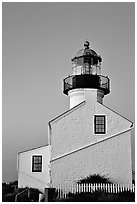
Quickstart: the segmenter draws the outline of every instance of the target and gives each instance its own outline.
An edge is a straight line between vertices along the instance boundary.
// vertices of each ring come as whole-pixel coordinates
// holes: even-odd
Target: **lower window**
[[[33,155],[32,158],[32,172],[42,172],[42,156],[37,155]]]

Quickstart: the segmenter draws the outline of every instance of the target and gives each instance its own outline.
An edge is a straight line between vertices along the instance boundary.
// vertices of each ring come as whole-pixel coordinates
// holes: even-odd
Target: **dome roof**
[[[89,45],[90,47],[90,43],[87,41],[85,41],[84,46],[85,48],[78,51],[75,57],[78,58],[76,57],[80,57],[84,55],[91,55],[97,57],[99,56],[97,54],[94,50],[90,49]]]
[[[96,52],[93,50],[89,48],[87,49],[82,49],[77,52],[76,57],[79,57],[84,55],[89,54],[93,56],[98,56]]]
[[[95,60],[94,63],[96,61],[97,64],[99,62],[97,61],[102,62],[102,60],[101,56],[98,55],[94,50],[90,49],[89,45],[90,47],[90,45],[88,41],[85,41],[84,46],[85,48],[78,51],[74,58],[70,60],[72,61],[72,62],[79,58],[83,58],[84,56],[84,59],[86,55],[87,56],[90,58],[93,58]]]

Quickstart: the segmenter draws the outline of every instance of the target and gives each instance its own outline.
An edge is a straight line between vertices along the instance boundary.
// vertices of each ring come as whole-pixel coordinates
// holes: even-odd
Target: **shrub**
[[[104,177],[106,176],[101,176],[98,174],[95,174],[91,175],[76,182],[79,184],[80,184],[84,183],[82,184],[87,183],[99,183],[97,184],[102,183],[112,183],[109,179],[109,178]]]
[[[16,188],[16,191],[15,189],[15,185],[16,187],[18,183],[16,182],[18,181],[13,181],[15,182],[11,182],[7,184],[8,183],[2,183],[2,201],[5,202],[15,202],[15,196],[19,193],[25,190],[25,189],[29,189],[27,187],[25,188]],[[24,194],[20,194],[22,195],[18,197],[18,201],[32,201],[37,202],[39,199],[39,191],[38,189],[30,188],[29,187],[30,191],[30,196],[28,199],[28,194],[27,190]]]
[[[17,187],[18,182],[16,181],[14,181],[7,184],[8,183],[2,183],[2,201],[5,202],[9,202],[7,201],[11,202],[14,202],[15,200],[14,186],[16,185]]]

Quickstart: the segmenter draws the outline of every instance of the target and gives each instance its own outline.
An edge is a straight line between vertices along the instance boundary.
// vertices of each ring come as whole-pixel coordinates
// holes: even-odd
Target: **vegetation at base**
[[[98,183],[96,184],[105,183],[112,183],[109,179],[109,178],[104,177],[106,176],[101,176],[98,174],[94,174],[92,175],[91,175],[76,182],[76,183],[80,184],[84,184],[85,182],[85,184],[90,183]]]
[[[2,202],[15,202],[15,196],[19,193],[23,191],[28,189],[28,188],[17,188],[18,184],[18,182],[16,181],[8,183],[2,183]],[[28,197],[27,190],[26,193],[26,194],[19,196],[18,197],[18,202],[30,202],[28,201],[38,202],[39,198],[39,191],[38,189],[30,188],[29,187],[30,193],[29,200]]]
[[[120,192],[116,194],[108,193],[102,192],[104,191],[98,192],[100,191],[96,191],[92,193],[84,193],[72,194],[70,193],[68,197],[69,198],[63,199],[56,199],[56,202],[135,202],[135,193],[127,192]]]
[[[2,184],[2,202],[14,202],[15,200],[15,194],[16,196],[15,190],[15,186],[19,185],[18,184],[18,181],[13,181],[15,182],[3,183]]]
[[[67,197],[66,199],[62,198],[60,199],[56,198],[55,202],[135,202],[135,193],[128,191],[120,192],[116,194],[112,193],[107,193],[103,190],[96,190],[96,191],[91,193],[89,192],[84,192],[72,194],[73,193],[68,193]],[[90,183],[99,183],[97,184],[106,183],[113,183],[107,178],[104,177],[106,176],[101,176],[98,174],[93,174],[95,175],[91,175],[86,178],[82,179],[76,182],[79,184]]]

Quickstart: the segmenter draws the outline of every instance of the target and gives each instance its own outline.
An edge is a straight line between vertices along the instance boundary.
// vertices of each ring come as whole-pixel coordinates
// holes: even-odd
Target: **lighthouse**
[[[70,109],[77,105],[81,102],[85,100],[85,92],[87,89],[90,93],[90,95],[91,99],[96,100],[101,103],[103,103],[103,96],[109,94],[110,90],[110,81],[108,77],[106,76],[102,76],[101,73],[101,66],[102,58],[95,51],[90,48],[90,44],[87,40],[84,44],[84,48],[77,52],[76,56],[70,61],[72,61],[72,65],[73,75],[71,76],[66,77],[63,81],[64,85],[64,91],[63,89],[64,94],[68,95],[70,99]]]
[[[127,185],[131,185],[132,181],[132,171],[131,148],[131,130],[133,127],[133,123],[115,111],[103,104],[103,98],[110,93],[110,80],[108,77],[101,74],[101,68],[102,58],[94,50],[90,48],[90,43],[86,41],[83,48],[77,52],[76,56],[72,58],[72,75],[63,79],[63,93],[69,97],[70,105],[68,110],[50,121],[49,124],[49,145],[51,145],[51,158],[50,162],[51,166],[51,183],[53,186],[64,185],[70,185],[75,183],[79,180],[94,174],[98,174],[107,177],[114,183]]]
[[[101,74],[101,68],[102,58],[95,51],[91,49],[88,40],[84,44],[84,48],[77,52],[76,56],[72,60],[72,75],[63,79],[63,93],[68,96],[70,103],[68,110],[49,121],[48,126],[48,145],[46,145],[18,153],[17,168],[18,166],[18,187],[24,187],[29,186],[34,188],[38,188],[40,191],[44,192],[45,187],[52,186],[58,188],[58,186],[67,186],[72,185],[82,179],[95,174],[109,178],[113,183],[128,186],[132,184],[132,170],[131,147],[131,131],[133,127],[133,123],[103,103],[104,96],[110,94],[110,81],[108,77]]]

